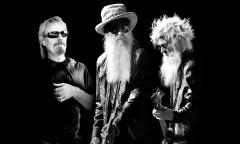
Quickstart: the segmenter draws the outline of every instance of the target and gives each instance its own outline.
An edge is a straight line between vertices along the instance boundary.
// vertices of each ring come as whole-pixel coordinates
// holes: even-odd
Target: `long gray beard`
[[[181,63],[181,59],[180,54],[176,53],[175,52],[174,56],[163,56],[162,63],[160,70],[160,76],[162,81],[165,87],[166,86],[170,86],[170,85],[175,83],[177,79],[178,74],[178,70],[179,66]]]
[[[126,82],[129,81],[130,76],[131,60],[131,55],[132,45],[133,39],[132,34],[128,34],[128,36],[121,39],[110,33],[109,33],[105,36],[104,47],[105,47],[105,51],[107,54],[107,81],[111,83],[118,81]]]

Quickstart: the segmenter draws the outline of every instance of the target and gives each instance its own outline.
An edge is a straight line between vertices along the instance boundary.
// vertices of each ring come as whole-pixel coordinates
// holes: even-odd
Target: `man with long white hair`
[[[151,40],[154,46],[158,50],[160,50],[163,56],[161,65],[159,71],[159,77],[161,81],[158,88],[158,92],[154,93],[153,98],[156,100],[155,96],[160,98],[158,106],[154,108],[152,112],[154,117],[160,120],[160,122],[164,136],[162,143],[164,144],[171,143],[186,143],[190,144],[193,140],[193,129],[195,120],[194,119],[196,112],[198,103],[197,96],[197,86],[194,67],[195,63],[193,59],[193,49],[191,40],[194,38],[194,34],[188,19],[182,19],[175,14],[173,17],[164,16],[160,18],[153,21],[152,28],[152,32],[150,35]]]
[[[104,53],[97,59],[97,73],[96,77],[97,81],[96,88],[96,108],[92,136],[91,144],[128,144],[151,143],[151,128],[152,122],[149,120],[154,120],[151,115],[152,108],[150,107],[151,103],[150,92],[148,92],[148,86],[150,78],[149,62],[150,58],[144,49],[137,47],[133,37],[132,31],[137,23],[137,15],[133,12],[127,12],[126,8],[124,4],[112,4],[104,7],[101,12],[102,22],[96,26],[96,31],[100,34],[104,36]]]

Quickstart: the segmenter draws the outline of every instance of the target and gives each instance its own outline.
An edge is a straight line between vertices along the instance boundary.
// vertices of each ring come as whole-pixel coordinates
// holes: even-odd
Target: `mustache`
[[[119,36],[115,36],[115,40],[118,41],[118,40],[127,41],[128,39],[129,38],[125,35],[117,35]]]
[[[109,35],[105,36],[105,40],[107,38],[111,38],[113,40],[117,41],[118,40],[122,40],[127,39],[127,36],[125,34],[121,35],[107,34]]]
[[[114,37],[117,39],[126,38],[126,36],[124,35],[118,35]]]
[[[60,42],[55,43],[54,46],[63,45],[65,46],[65,42],[64,44],[61,40]]]

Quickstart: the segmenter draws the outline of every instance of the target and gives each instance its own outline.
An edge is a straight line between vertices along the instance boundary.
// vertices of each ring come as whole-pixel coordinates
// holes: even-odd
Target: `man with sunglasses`
[[[39,115],[41,116],[40,123],[40,143],[45,144],[78,144],[81,142],[80,123],[80,118],[82,118],[84,112],[89,112],[91,109],[93,101],[93,93],[94,93],[92,81],[89,73],[86,67],[83,63],[78,62],[71,58],[65,55],[67,46],[67,42],[68,32],[67,27],[60,17],[56,16],[50,18],[46,20],[40,25],[38,37],[39,39],[42,62],[41,69],[42,67],[42,73],[41,90],[38,92],[42,95],[39,99],[39,103],[41,104]]]
[[[124,4],[112,4],[104,7],[101,12],[102,22],[96,26],[96,32],[104,36],[104,48],[105,52],[97,59],[97,73],[96,77],[97,81],[96,90],[96,107],[93,128],[91,144],[139,144],[152,143],[153,140],[151,132],[154,128],[152,126],[154,120],[151,114],[152,107],[150,106],[151,102],[150,95],[148,86],[151,80],[150,65],[150,57],[144,49],[138,47],[135,42],[133,36],[132,31],[137,23],[137,15],[133,12],[127,12],[126,8]]]
[[[153,97],[162,97],[158,104],[159,106],[154,108],[152,113],[155,118],[160,120],[161,127],[164,135],[164,139],[162,140],[162,144],[190,144],[195,143],[196,123],[197,121],[199,101],[198,98],[199,91],[198,80],[196,65],[193,55],[192,39],[194,38],[194,34],[188,19],[181,19],[179,16],[175,15],[171,17],[164,16],[158,19],[154,20],[152,27],[151,40],[156,50],[161,51],[162,55],[162,62],[158,73],[159,77],[158,90]]]

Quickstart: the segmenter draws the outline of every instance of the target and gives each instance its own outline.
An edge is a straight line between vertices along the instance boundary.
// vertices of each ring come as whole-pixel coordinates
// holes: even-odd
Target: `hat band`
[[[118,13],[120,14],[115,14],[108,17],[105,21],[111,18],[116,17],[123,14],[124,13]]]

